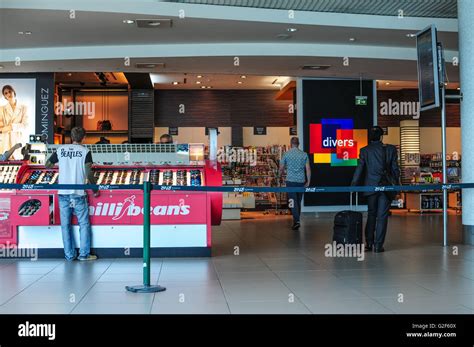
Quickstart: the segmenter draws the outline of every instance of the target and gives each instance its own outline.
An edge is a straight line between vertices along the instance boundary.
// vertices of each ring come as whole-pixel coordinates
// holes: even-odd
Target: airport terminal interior
[[[398,1],[342,0],[328,1],[199,0],[44,1],[2,0],[0,5],[2,28],[0,34],[0,156],[18,143],[22,144],[0,159],[0,314],[468,314],[474,314],[474,194],[467,184],[474,182],[473,114],[474,110],[474,0]],[[335,239],[335,218],[342,211],[362,212],[361,238],[369,215],[365,194],[349,194],[353,175],[361,161],[361,149],[370,144],[371,129],[381,127],[383,143],[392,145],[402,185],[408,187],[389,200],[388,225],[383,251],[364,250],[364,239],[342,245]],[[77,127],[85,129],[83,148],[92,155],[91,173],[101,193],[86,189],[92,238],[91,252],[98,260],[65,260],[61,224],[65,220],[57,184],[65,183],[63,169],[47,161],[65,148],[72,148]],[[296,136],[312,173],[302,200],[300,225],[293,220],[294,201],[286,183],[290,171],[281,171]],[[165,286],[165,292],[134,293],[126,286]],[[433,56],[443,62],[441,73],[424,70]],[[75,245],[81,244],[77,215],[73,217]],[[420,54],[424,45],[429,54]]]

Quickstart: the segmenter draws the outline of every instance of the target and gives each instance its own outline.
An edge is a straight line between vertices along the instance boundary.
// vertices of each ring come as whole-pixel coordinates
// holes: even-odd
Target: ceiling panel
[[[165,0],[166,2],[230,6],[288,10],[343,13],[363,14],[393,16],[398,16],[399,10],[403,10],[403,16],[418,17],[453,18],[457,17],[457,0]]]

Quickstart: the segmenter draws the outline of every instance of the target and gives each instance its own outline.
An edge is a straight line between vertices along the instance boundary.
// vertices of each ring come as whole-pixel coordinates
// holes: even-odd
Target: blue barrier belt
[[[474,183],[464,183],[460,184],[448,184],[444,185],[438,184],[417,185],[395,186],[344,186],[332,187],[328,186],[320,187],[259,187],[225,186],[167,186],[153,185],[153,190],[160,191],[209,192],[249,192],[256,193],[263,192],[286,193],[332,193],[355,192],[388,192],[392,191],[401,192],[419,191],[424,192],[442,190],[457,190],[474,188]],[[57,184],[41,184],[37,185],[17,184],[0,184],[0,189],[33,190],[108,190],[143,190],[143,185],[75,185],[67,184],[63,185]]]

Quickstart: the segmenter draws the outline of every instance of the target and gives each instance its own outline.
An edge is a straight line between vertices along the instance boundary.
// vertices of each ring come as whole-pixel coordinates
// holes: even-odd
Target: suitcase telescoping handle
[[[350,192],[350,210],[353,211],[353,192]],[[358,192],[355,192],[355,197],[356,195],[355,202],[355,210],[357,210],[358,204]]]

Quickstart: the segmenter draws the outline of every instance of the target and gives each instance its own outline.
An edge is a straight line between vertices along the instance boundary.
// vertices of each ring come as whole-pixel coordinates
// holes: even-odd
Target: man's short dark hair
[[[292,137],[290,141],[291,145],[295,146],[299,146],[299,138],[297,137]]]
[[[379,126],[375,126],[369,129],[369,141],[380,141],[384,133],[383,129]]]
[[[71,138],[73,142],[82,142],[86,134],[86,132],[84,128],[82,127],[74,127],[71,131]]]
[[[173,143],[173,139],[171,135],[167,134],[162,134],[164,135],[161,135],[160,139],[160,143]]]

